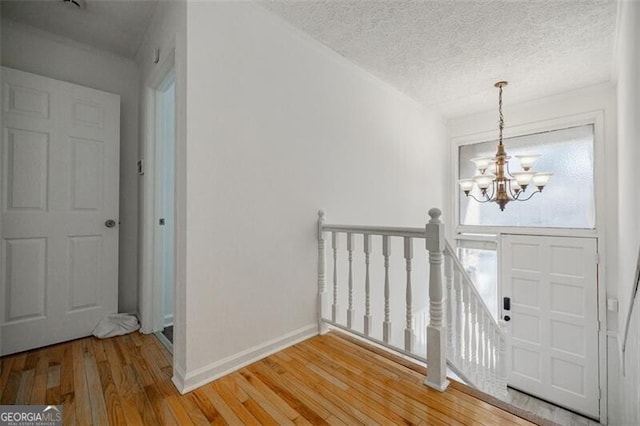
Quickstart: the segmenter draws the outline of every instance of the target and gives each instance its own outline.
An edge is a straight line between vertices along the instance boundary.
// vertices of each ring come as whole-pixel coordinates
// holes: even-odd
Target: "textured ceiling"
[[[438,108],[447,118],[495,106],[497,95],[493,83],[499,80],[507,80],[511,83],[505,90],[505,103],[528,100],[611,80],[617,9],[615,0],[453,1],[411,1],[397,0],[373,1],[333,0],[291,1],[263,1],[263,6],[334,50],[423,104]]]
[[[300,1],[286,0],[281,1],[265,1],[260,4],[347,58],[425,105],[434,107],[450,117],[493,107],[496,101],[495,81],[507,80],[511,83],[505,90],[505,104],[536,98],[611,80],[617,8],[616,0],[467,0],[322,0]],[[88,0],[87,9],[79,9],[58,0],[1,0],[0,6],[3,19],[15,20],[129,58],[134,58],[157,3],[155,0]]]
[[[144,36],[146,29],[158,2],[150,0],[87,0],[87,7],[83,9],[78,8],[68,3],[64,3],[59,0],[35,1],[21,0],[17,1],[9,0],[2,0],[0,4],[2,18],[17,21],[49,32],[64,37],[102,49],[124,57],[133,59]]]

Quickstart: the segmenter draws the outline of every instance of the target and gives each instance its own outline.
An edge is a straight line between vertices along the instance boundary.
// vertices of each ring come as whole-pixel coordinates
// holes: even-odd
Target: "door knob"
[[[105,221],[105,225],[107,228],[111,228],[115,227],[116,224],[115,220],[110,219]]]
[[[504,317],[504,321],[508,322],[508,321],[512,320],[511,319],[509,315],[505,315]]]

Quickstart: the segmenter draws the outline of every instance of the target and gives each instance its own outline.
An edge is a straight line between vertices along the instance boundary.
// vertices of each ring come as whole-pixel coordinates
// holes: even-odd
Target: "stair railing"
[[[447,356],[454,371],[468,382],[480,389],[495,396],[502,397],[506,395],[507,380],[506,373],[506,323],[501,320],[497,322],[464,268],[451,245],[446,241],[444,250],[447,311],[447,329],[448,335]]]
[[[417,335],[421,337],[426,335],[427,386],[443,391],[448,387],[447,364],[464,380],[471,385],[498,396],[506,393],[506,341],[504,329],[494,319],[451,247],[444,238],[444,225],[440,220],[441,212],[437,209],[430,209],[430,221],[422,228],[379,227],[325,224],[325,212],[319,211],[317,234],[318,240],[318,320],[320,333],[326,332],[330,326],[339,328],[412,357],[423,360],[417,353],[415,345]],[[390,295],[392,286],[390,269],[391,241],[396,238],[403,238],[406,277],[404,281],[405,305],[405,323],[403,346],[393,346]],[[414,287],[412,276],[413,243],[414,239],[423,239],[428,256],[429,275],[427,284],[429,297],[428,325],[422,330],[414,329],[413,299]],[[374,293],[371,286],[370,261],[373,237],[381,237],[384,265],[384,310],[382,316],[382,341],[372,336],[374,316],[371,311]],[[339,242],[346,238],[347,264],[347,284],[346,311],[340,305],[338,294],[339,283],[338,260]],[[355,283],[353,273],[353,254],[356,236],[361,238],[365,264],[364,283]],[[355,329],[357,311],[354,304],[354,289],[355,285],[364,285],[364,308],[362,314],[362,329]],[[331,292],[327,287],[326,276],[325,235],[330,234],[333,264]],[[338,322],[343,310],[346,314],[346,323]],[[443,260],[445,272],[443,281]]]

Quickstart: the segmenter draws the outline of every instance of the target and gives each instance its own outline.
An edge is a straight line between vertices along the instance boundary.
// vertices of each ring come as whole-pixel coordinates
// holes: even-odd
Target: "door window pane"
[[[498,304],[497,281],[497,253],[495,249],[484,247],[478,247],[459,241],[457,251],[458,256],[469,277],[476,287],[480,295],[496,321],[498,318]]]
[[[460,192],[459,212],[461,225],[511,226],[595,229],[594,160],[594,130],[592,124],[576,127],[504,139],[506,153],[511,157],[510,168],[512,172],[520,171],[520,165],[514,156],[520,154],[541,154],[532,170],[555,173],[541,194],[536,194],[528,201],[511,201],[502,213],[496,203],[479,203]],[[476,174],[475,166],[469,159],[477,157],[494,157],[498,141],[492,141],[462,146],[459,147],[459,178],[470,178]],[[527,189],[527,194],[534,190],[533,186]],[[473,192],[479,198],[479,192]]]

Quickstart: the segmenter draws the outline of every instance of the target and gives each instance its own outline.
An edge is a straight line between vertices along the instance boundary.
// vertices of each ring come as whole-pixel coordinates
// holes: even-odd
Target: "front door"
[[[3,67],[2,71],[2,120],[0,177],[1,209],[0,232],[0,356],[89,335],[101,317],[117,312],[119,141],[119,96]]]
[[[502,296],[510,298],[511,310],[503,310],[503,318],[509,315],[508,330],[508,384],[512,387],[556,404],[595,418],[599,418],[599,375],[598,334],[597,269],[597,244],[595,238],[583,238],[513,235],[501,235],[501,274]]]

